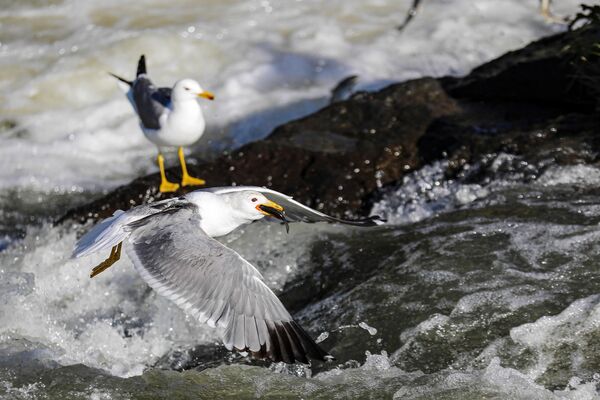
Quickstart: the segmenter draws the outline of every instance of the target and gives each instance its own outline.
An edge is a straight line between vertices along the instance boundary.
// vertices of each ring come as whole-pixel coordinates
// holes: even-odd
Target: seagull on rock
[[[298,362],[307,363],[308,359],[325,360],[332,358],[298,324],[266,284],[260,272],[237,253],[213,238],[226,235],[239,227],[268,216],[283,221],[288,229],[288,222],[332,222],[367,227],[383,224],[379,216],[354,221],[339,219],[312,209],[277,191],[259,187],[241,187],[237,186],[196,190],[183,196],[136,207],[126,212],[118,211],[94,227],[77,242],[73,253],[74,257],[80,257],[112,248],[110,257],[92,270],[91,277],[96,276],[120,259],[122,245],[140,275],[155,291],[171,300],[201,323],[224,328],[223,341],[226,348],[249,352],[255,357],[290,363]]]
[[[160,192],[173,192],[178,190],[180,185],[167,180],[164,165],[163,147],[177,147],[179,159],[182,170],[182,177],[181,186],[191,186],[204,185],[205,181],[198,178],[191,177],[188,173],[184,155],[183,147],[191,145],[201,137],[205,129],[205,122],[202,111],[197,101],[198,97],[213,100],[214,96],[211,92],[205,91],[194,79],[183,79],[176,82],[173,88],[162,87],[158,88],[154,86],[147,74],[144,54],[139,59],[135,81],[130,81],[111,73],[111,75],[123,83],[123,88],[126,92],[127,97],[138,115],[140,122],[140,126],[146,138],[158,147],[158,161],[161,177]]]

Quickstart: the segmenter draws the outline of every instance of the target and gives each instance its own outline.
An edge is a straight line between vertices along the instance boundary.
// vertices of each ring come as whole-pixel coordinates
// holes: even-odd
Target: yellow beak
[[[196,96],[200,97],[205,98],[209,100],[214,100],[215,96],[211,92],[207,91],[203,91]]]
[[[286,232],[289,233],[289,225],[284,212],[284,208],[278,204],[272,201],[268,200],[264,203],[260,204],[255,207],[260,212],[265,215],[274,217],[280,220],[285,224],[286,228]]]
[[[264,203],[260,204],[256,206],[256,209],[260,212],[265,215],[271,216],[273,215],[272,211],[271,213],[267,212],[272,210],[268,210],[270,209],[274,210],[280,213],[284,211],[283,207],[276,203],[270,200],[268,200]]]

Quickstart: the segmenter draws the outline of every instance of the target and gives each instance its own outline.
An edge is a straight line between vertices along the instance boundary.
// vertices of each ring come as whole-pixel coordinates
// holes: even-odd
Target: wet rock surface
[[[520,155],[534,162],[550,157],[561,163],[597,162],[599,118],[593,113],[596,100],[589,90],[575,79],[569,46],[584,36],[599,37],[598,31],[588,29],[561,34],[540,40],[479,67],[464,78],[420,79],[392,85],[377,92],[356,94],[348,100],[332,104],[304,118],[287,123],[277,128],[266,139],[246,145],[213,161],[190,166],[191,173],[204,178],[211,187],[237,184],[265,186],[293,195],[296,199],[310,206],[337,216],[367,213],[380,187],[397,184],[405,174],[436,160],[448,158],[456,169],[487,154],[501,152]],[[105,217],[117,209],[127,209],[138,204],[163,197],[157,190],[158,173],[139,178],[95,201],[68,212],[60,221],[75,219],[81,221]],[[175,182],[179,177],[179,166],[174,166],[166,172]],[[179,194],[195,188],[183,188]]]

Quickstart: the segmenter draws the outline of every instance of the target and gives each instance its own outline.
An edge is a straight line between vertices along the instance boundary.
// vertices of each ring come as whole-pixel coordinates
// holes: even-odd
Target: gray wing
[[[145,75],[140,75],[133,83],[131,88],[133,101],[137,112],[143,126],[148,129],[161,129],[159,117],[169,109],[171,101],[171,88],[156,88],[152,83]]]
[[[333,217],[313,209],[293,199],[292,197],[276,191],[262,187],[244,186],[237,186],[235,187],[220,187],[201,189],[203,191],[208,191],[216,194],[250,190],[259,192],[263,194],[269,199],[281,205],[284,209],[285,215],[290,222],[321,222],[340,223],[350,225],[365,227],[383,225],[385,221],[378,216],[372,216],[367,218],[351,220]]]
[[[77,241],[73,253],[73,257],[79,257],[94,253],[104,249],[109,249],[126,239],[128,233],[123,229],[128,225],[136,221],[171,208],[184,207],[190,203],[184,198],[171,198],[145,205],[141,205],[133,208],[125,212],[118,210],[110,217],[97,224]]]
[[[201,322],[226,328],[223,339],[226,348],[252,352],[257,357],[292,363],[296,361],[308,362],[307,357],[323,360],[328,356],[293,319],[273,292],[266,286],[260,273],[238,254],[205,234],[200,227],[200,218],[194,206],[188,206],[169,209],[128,225],[130,234],[126,251],[142,278],[155,290],[171,300]]]

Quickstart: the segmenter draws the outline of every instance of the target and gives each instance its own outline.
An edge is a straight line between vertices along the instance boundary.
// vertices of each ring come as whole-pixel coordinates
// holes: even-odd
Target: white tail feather
[[[122,228],[133,219],[121,210],[117,210],[111,217],[105,219],[92,228],[92,229],[79,239],[73,252],[73,257],[77,258],[88,255],[103,249],[112,247],[125,239],[128,234]]]

